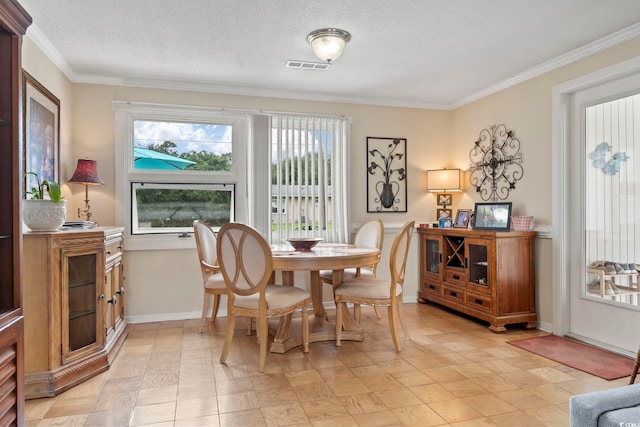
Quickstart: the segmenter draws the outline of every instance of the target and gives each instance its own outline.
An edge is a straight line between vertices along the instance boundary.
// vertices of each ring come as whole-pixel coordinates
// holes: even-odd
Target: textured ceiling
[[[502,87],[640,34],[640,0],[366,0],[83,0],[18,0],[32,16],[34,23],[27,34],[73,81],[200,90],[215,92],[388,105],[446,108],[464,104],[495,88]],[[337,27],[349,31],[353,35],[343,54],[326,72],[285,68],[286,60],[317,61],[306,39],[308,32],[323,27]]]

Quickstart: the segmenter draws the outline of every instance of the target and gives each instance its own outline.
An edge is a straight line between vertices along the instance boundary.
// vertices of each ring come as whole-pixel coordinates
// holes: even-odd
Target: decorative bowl
[[[294,250],[302,252],[309,251],[316,245],[324,239],[320,238],[295,237],[291,237],[283,240],[288,243]]]

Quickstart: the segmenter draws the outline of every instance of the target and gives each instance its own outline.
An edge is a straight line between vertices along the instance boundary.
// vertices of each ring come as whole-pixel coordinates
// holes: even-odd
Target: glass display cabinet
[[[32,232],[24,234],[24,257],[30,260],[29,268],[25,268],[23,284],[24,288],[25,339],[30,344],[25,350],[25,399],[53,396],[108,369],[126,336],[126,321],[124,315],[124,276],[122,272],[122,227],[98,227],[93,229],[50,232]]]

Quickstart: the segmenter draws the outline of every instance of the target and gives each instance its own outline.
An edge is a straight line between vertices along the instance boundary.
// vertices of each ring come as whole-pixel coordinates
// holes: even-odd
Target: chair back
[[[228,223],[219,230],[217,238],[218,242],[217,249],[218,260],[228,291],[236,295],[245,296],[260,293],[263,298],[266,285],[270,280],[273,270],[272,252],[270,246],[257,230],[247,225],[238,223]],[[231,303],[234,295],[229,295]]]
[[[205,222],[201,220],[197,220],[193,222],[196,245],[203,278],[206,282],[207,277],[212,274],[212,268],[217,268],[217,243],[215,234],[212,228]]]
[[[395,295],[395,289],[396,285],[402,286],[404,282],[406,269],[407,257],[415,225],[415,221],[410,221],[403,226],[394,239],[389,256],[391,279],[391,287],[392,295]]]
[[[382,249],[384,234],[384,227],[382,221],[378,219],[373,219],[362,224],[358,229],[355,237],[354,244],[360,246],[377,248],[381,250]]]

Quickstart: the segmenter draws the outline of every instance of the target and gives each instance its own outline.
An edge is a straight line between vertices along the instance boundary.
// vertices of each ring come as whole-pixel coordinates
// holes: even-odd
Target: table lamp
[[[78,218],[85,214],[87,221],[91,221],[92,214],[90,210],[88,191],[88,185],[105,185],[97,170],[97,163],[95,160],[83,159],[79,159],[74,174],[68,182],[73,183],[85,184],[85,209],[78,208]]]
[[[437,211],[437,218],[440,212],[447,212],[446,207],[452,204],[453,195],[446,192],[461,192],[463,183],[463,171],[459,169],[448,169],[431,170],[427,170],[427,191],[439,193],[437,196],[437,204],[443,207]]]

